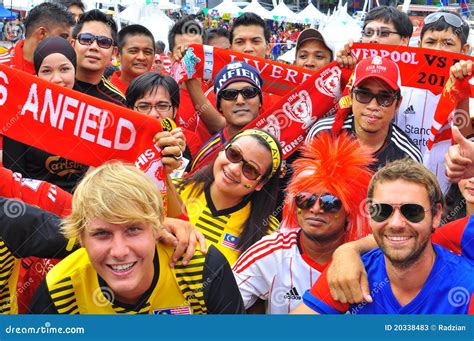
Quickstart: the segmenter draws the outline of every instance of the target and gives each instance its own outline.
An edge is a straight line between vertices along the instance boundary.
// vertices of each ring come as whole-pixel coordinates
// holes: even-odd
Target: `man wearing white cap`
[[[401,81],[399,67],[392,61],[378,56],[370,59],[365,59],[357,64],[354,74],[354,81],[350,96],[352,113],[345,119],[342,128],[351,132],[359,141],[363,145],[370,149],[377,161],[371,166],[375,170],[383,166],[388,162],[403,158],[407,156],[421,163],[421,154],[408,136],[399,128],[392,123],[393,117],[400,105],[402,98],[400,92]],[[332,129],[336,117],[330,117],[318,121],[310,130],[307,137],[307,142],[323,131]]]

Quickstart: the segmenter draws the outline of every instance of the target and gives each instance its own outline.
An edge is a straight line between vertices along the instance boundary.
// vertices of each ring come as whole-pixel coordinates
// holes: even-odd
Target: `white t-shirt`
[[[451,141],[443,141],[435,144],[429,154],[427,148],[427,143],[431,135],[431,130],[437,106],[441,95],[434,95],[431,91],[423,89],[408,87],[402,87],[401,92],[403,98],[399,110],[394,119],[396,125],[406,133],[420,150],[423,156],[423,164],[436,175],[442,189],[445,193],[449,188],[450,184],[447,179],[445,173],[445,169],[444,158],[451,144]]]
[[[232,268],[243,299],[246,309],[250,308],[258,298],[267,301],[266,314],[287,314],[298,306],[302,301],[302,296],[306,290],[310,289],[317,279],[324,267],[316,263],[303,253],[300,241],[300,232],[294,230],[290,232],[277,233],[264,237],[241,255]]]
[[[422,155],[424,155],[427,148],[427,143],[431,134],[431,128],[436,108],[440,98],[440,94],[438,95],[433,94],[431,91],[423,89],[408,87],[401,87],[401,94],[403,98],[398,112],[395,115],[394,123],[408,135],[419,149]]]

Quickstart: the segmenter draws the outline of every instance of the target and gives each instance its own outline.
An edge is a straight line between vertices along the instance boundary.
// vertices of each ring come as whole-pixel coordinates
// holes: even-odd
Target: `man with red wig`
[[[240,256],[233,269],[246,308],[253,312],[263,312],[262,301],[267,301],[266,314],[287,314],[301,302],[301,295],[312,286],[330,259],[334,250],[344,242],[357,239],[367,234],[368,230],[367,218],[363,209],[369,182],[372,174],[368,167],[375,159],[354,139],[345,133],[337,137],[333,137],[328,134],[321,134],[302,148],[302,157],[293,163],[294,172],[287,189],[287,197],[283,210],[283,220],[279,233],[264,237]]]

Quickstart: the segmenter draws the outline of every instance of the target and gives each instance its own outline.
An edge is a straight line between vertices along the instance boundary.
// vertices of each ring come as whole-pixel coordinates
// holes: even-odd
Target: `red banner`
[[[134,164],[152,178],[161,190],[165,192],[164,179],[164,170],[161,160],[161,150],[153,144],[153,135],[163,130],[158,120],[134,112],[126,108],[47,82],[29,74],[0,64],[0,118],[1,134],[56,155],[91,166],[98,166],[107,161],[115,159]]]
[[[303,144],[307,132],[318,119],[326,115],[330,115],[335,113],[337,103],[346,84],[352,73],[352,70],[346,69],[341,69],[336,62],[332,63],[319,70],[302,84],[295,89],[284,96],[272,107],[260,114],[258,118],[249,124],[246,128],[260,128],[272,134],[280,141],[285,159],[294,152],[297,148]]]
[[[375,56],[379,56],[390,59],[398,64],[401,74],[402,85],[405,86],[425,89],[429,90],[435,94],[440,94],[447,83],[449,76],[449,71],[450,67],[460,60],[470,60],[474,61],[474,57],[443,51],[403,46],[355,43],[352,48],[352,54],[358,61]]]
[[[243,61],[256,68],[259,72],[264,82],[263,87],[263,91],[273,93],[282,96],[286,94],[307,80],[315,72],[309,70],[257,57],[205,45],[191,44],[181,61],[172,65],[170,75],[179,83],[185,80],[195,78],[201,78],[204,80],[214,79],[218,72],[226,65],[234,61]]]

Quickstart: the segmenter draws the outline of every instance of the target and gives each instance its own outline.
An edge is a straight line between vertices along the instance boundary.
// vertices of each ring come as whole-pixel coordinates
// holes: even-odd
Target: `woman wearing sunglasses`
[[[178,183],[177,188],[186,207],[190,222],[203,233],[207,241],[217,247],[226,257],[230,264],[234,263],[241,253],[258,240],[276,228],[278,222],[273,218],[279,187],[279,179],[282,156],[280,145],[274,137],[261,130],[249,129],[239,133],[227,143],[218,154],[214,161],[204,167]]]

